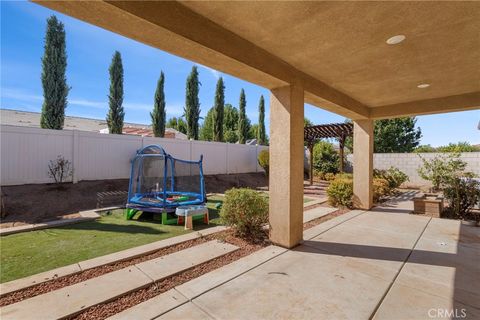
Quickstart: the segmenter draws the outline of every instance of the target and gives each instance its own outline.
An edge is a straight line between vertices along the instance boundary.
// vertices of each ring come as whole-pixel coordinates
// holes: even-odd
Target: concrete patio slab
[[[349,212],[330,220],[308,229],[304,231],[303,236],[303,240],[307,240],[311,239],[328,230],[357,216],[365,213],[367,211],[361,210],[353,210]]]
[[[322,207],[318,207],[310,210],[304,211],[303,218],[303,223],[314,220],[316,219],[327,215],[338,210],[337,208]]]
[[[112,320],[129,320],[133,319],[138,320],[148,320],[152,319],[173,309],[189,301],[182,295],[174,289],[172,289],[151,299],[137,305],[113,316],[107,319]]]
[[[214,240],[184,250],[151,260],[140,263],[135,266],[154,281],[158,281],[168,276],[181,272],[194,266],[208,261],[239,249],[239,248],[228,243],[224,243]]]
[[[131,267],[112,272],[86,281],[28,299],[3,307],[0,312],[0,318],[4,320],[11,319],[56,319],[63,318],[105,301],[107,301],[149,284],[153,281],[135,266]]]
[[[198,296],[224,283],[225,283],[254,268],[287,251],[286,249],[272,245],[258,251],[244,258],[222,267],[193,280],[176,287],[176,290],[189,299],[193,299]]]
[[[191,302],[187,302],[189,303],[184,304],[177,308],[163,315],[154,319],[171,320],[212,320],[215,318],[210,317],[206,312],[196,306]]]
[[[347,266],[345,257],[322,254],[318,252],[301,252],[301,245],[299,250],[291,250],[244,274],[223,285],[200,296],[192,301],[216,319],[318,319],[320,315],[326,315],[325,318],[333,319],[348,318],[352,319],[367,318],[374,310],[377,303],[389,286],[389,282],[382,279],[369,276]]]
[[[480,309],[463,304],[450,298],[446,298],[436,295],[426,293],[418,289],[395,283],[372,319],[387,320],[422,319],[480,319]]]

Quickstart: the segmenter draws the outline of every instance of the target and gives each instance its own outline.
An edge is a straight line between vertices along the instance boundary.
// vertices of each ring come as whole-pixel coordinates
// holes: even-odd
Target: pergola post
[[[314,144],[313,142],[309,142],[308,144],[309,156],[309,183],[311,187],[313,184],[313,152]]]
[[[353,200],[355,208],[366,209],[370,209],[373,205],[373,120],[356,120],[354,123],[353,146],[354,153],[353,176]]]
[[[339,172],[342,173],[344,172],[344,146],[346,137],[342,134],[339,139]]]
[[[303,240],[303,178],[304,146],[303,142],[304,136],[304,92],[302,86],[295,84],[271,90],[270,107],[270,149],[269,187],[270,193],[269,206],[270,239],[274,244],[291,249]]]

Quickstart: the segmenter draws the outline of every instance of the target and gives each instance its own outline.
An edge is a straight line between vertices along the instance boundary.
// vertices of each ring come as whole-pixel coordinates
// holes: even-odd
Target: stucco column
[[[356,208],[365,209],[370,209],[373,205],[373,125],[373,120],[358,120],[354,122],[353,147],[354,152],[353,175],[353,203]]]
[[[303,184],[304,150],[303,142],[304,136],[303,130],[304,114],[304,91],[300,85],[291,85],[271,90],[270,103],[270,131],[269,188],[270,192],[269,205],[270,240],[275,244],[288,248],[292,248],[301,242],[303,238]]]

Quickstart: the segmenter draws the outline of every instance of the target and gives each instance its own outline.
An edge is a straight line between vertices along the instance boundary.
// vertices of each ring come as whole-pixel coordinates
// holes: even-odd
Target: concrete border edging
[[[154,252],[161,249],[202,237],[227,230],[229,228],[222,226],[212,227],[204,230],[197,231],[147,244],[106,255],[94,258],[40,273],[8,282],[0,284],[0,297],[13,292],[21,290],[52,280],[62,277],[72,275],[90,269],[134,258]]]

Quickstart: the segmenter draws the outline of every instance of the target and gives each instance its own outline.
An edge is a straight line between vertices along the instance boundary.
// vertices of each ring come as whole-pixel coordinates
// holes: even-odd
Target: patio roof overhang
[[[35,1],[42,5],[166,51],[271,89],[294,83],[301,83],[305,93],[305,102],[353,119],[375,119],[476,109],[480,108],[480,2],[275,2],[233,2],[203,1],[181,2],[147,1]],[[407,38],[402,44],[386,45],[386,38],[403,33]],[[416,88],[421,83],[431,84],[425,89]]]

